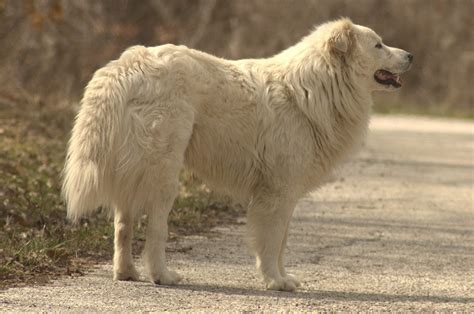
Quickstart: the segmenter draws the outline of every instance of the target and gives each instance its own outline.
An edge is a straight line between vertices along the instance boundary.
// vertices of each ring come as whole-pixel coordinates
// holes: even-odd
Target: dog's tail
[[[135,90],[144,79],[142,68],[144,62],[150,54],[145,47],[137,46],[129,49],[117,60],[110,63],[96,72],[86,88],[70,139],[63,177],[62,193],[67,203],[67,213],[69,218],[75,221],[100,206],[109,207],[112,201],[113,175],[119,138],[119,134],[123,131],[123,121],[126,104],[131,97],[131,93]]]

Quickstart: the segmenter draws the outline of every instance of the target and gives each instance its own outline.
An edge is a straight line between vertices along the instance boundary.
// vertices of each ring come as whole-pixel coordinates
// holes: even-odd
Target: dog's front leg
[[[285,260],[284,258],[287,240],[289,225],[289,220],[285,230],[285,235],[283,239],[282,246],[280,250],[279,259],[278,264],[279,262],[279,268],[281,276],[285,278],[293,281],[296,287],[302,286],[301,285],[301,284],[297,277],[294,275],[286,272],[285,267]]]
[[[248,224],[250,240],[256,255],[256,264],[257,268],[262,275],[268,289],[273,290],[294,291],[299,283],[292,276],[288,276],[280,263],[284,262],[282,250],[284,250],[288,225],[294,209],[295,202],[289,200],[281,197],[277,197],[273,194],[268,194],[255,197],[250,204],[248,212]]]

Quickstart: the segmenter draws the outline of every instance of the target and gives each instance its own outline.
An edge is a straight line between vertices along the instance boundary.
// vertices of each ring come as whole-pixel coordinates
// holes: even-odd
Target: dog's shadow
[[[370,302],[389,302],[387,303],[402,302],[406,303],[415,302],[446,303],[474,304],[474,297],[456,297],[429,295],[415,295],[361,292],[351,292],[324,290],[304,290],[304,286],[295,292],[273,291],[269,290],[246,288],[240,288],[234,286],[199,284],[182,283],[174,286],[156,285],[156,289],[177,290],[192,292],[204,292],[234,296],[276,297],[280,298],[314,300],[343,301]],[[132,285],[137,285],[149,289],[151,284],[147,281],[142,279],[134,282],[119,282],[122,284],[126,283]]]
[[[374,302],[421,302],[444,303],[460,303],[467,304],[474,303],[474,298],[466,297],[453,297],[429,295],[401,295],[378,293],[347,292],[318,290],[313,291],[307,290],[300,290],[296,292],[289,292],[273,291],[241,288],[215,285],[195,284],[182,284],[175,286],[156,286],[160,289],[166,289],[208,292],[229,295],[254,296],[273,297],[293,299],[327,300],[338,301],[353,301],[366,302],[370,301]]]

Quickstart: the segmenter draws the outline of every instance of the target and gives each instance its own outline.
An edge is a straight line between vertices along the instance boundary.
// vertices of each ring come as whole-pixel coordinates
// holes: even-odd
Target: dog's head
[[[357,75],[359,80],[371,90],[394,90],[400,88],[402,84],[400,74],[409,70],[413,60],[413,55],[401,49],[390,47],[384,44],[380,36],[369,28],[362,26],[353,24],[349,19],[343,19],[339,20],[322,25],[324,33],[326,34],[326,47],[332,55],[342,58],[353,68]]]

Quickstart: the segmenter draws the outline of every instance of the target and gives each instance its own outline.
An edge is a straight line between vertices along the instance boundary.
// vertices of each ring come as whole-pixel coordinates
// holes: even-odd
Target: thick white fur
[[[321,25],[296,45],[268,59],[225,60],[182,46],[166,45],[150,48],[136,46],[129,49],[117,60],[97,71],[87,87],[72,133],[64,174],[63,192],[68,204],[68,217],[77,219],[100,206],[112,208],[115,212],[114,279],[135,280],[139,277],[134,267],[131,250],[133,220],[144,210],[149,219],[144,257],[147,272],[151,281],[161,284],[176,284],[180,279],[179,275],[167,269],[165,261],[165,245],[167,238],[167,217],[178,191],[178,174],[185,165],[213,188],[229,194],[248,206],[248,222],[249,236],[257,258],[257,266],[269,289],[294,290],[300,283],[285,271],[283,257],[289,222],[298,199],[321,184],[330,171],[349,155],[358,145],[366,132],[372,103],[371,92],[376,89],[389,89],[373,81],[373,73],[380,68],[400,72],[408,70],[405,51],[384,46],[383,50],[373,48],[380,39],[371,29],[352,24],[347,18]]]

